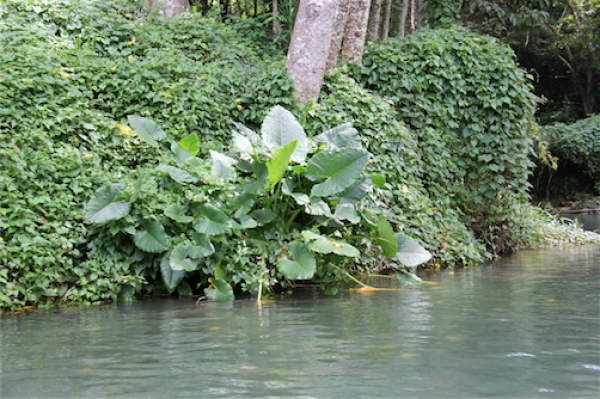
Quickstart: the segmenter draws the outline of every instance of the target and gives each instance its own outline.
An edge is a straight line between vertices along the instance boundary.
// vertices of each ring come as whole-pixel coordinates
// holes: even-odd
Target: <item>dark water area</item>
[[[386,279],[369,281],[374,285],[400,288],[402,290],[361,294],[345,291],[333,298],[324,297],[318,290],[299,290],[291,296],[257,305],[256,301],[203,302],[196,306],[192,299],[150,300],[86,308],[71,308],[1,316],[1,357],[0,398],[417,398],[600,398],[600,246],[524,251],[472,269],[439,272],[423,275],[428,285],[401,285],[397,281]]]

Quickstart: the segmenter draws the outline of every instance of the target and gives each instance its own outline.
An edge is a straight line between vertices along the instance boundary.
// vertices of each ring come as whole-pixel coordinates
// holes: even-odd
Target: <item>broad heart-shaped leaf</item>
[[[204,289],[204,293],[209,299],[216,300],[234,300],[235,298],[232,287],[226,281],[214,278],[208,279],[211,283],[211,288]]]
[[[259,193],[263,193],[267,189],[268,185],[268,179],[269,173],[267,168],[265,164],[260,162],[254,162],[252,166],[254,173],[255,178],[247,183],[241,185],[239,189],[243,192],[255,195]]]
[[[280,106],[275,106],[268,114],[265,118],[261,126],[261,135],[265,144],[270,151],[274,152],[294,140],[298,140],[299,144],[292,156],[294,162],[300,163],[305,161],[308,149],[308,139],[302,127],[291,113]]]
[[[157,147],[158,145],[155,139],[160,139],[166,137],[165,132],[154,122],[146,118],[134,115],[129,115],[128,120],[135,133],[138,135],[141,140],[154,147]]]
[[[371,178],[372,182],[375,187],[380,188],[384,186],[386,182],[386,177],[380,174],[372,174]]]
[[[140,249],[147,252],[154,253],[164,252],[168,249],[166,241],[167,237],[164,228],[160,222],[156,220],[150,221],[144,220],[141,225],[141,230],[136,232],[134,239],[134,244]]]
[[[259,226],[262,226],[267,224],[274,220],[277,216],[278,215],[268,210],[263,209],[259,209],[252,212],[251,212],[249,216],[253,218],[257,222]]]
[[[236,160],[223,154],[210,150],[210,155],[212,159],[211,174],[214,178],[221,179],[225,181],[229,180],[233,175],[234,170],[233,166],[238,162]]]
[[[327,254],[329,253],[333,253],[344,256],[351,257],[359,257],[360,253],[358,249],[344,241],[330,238],[306,230],[301,233],[305,240],[312,241],[310,245],[310,249],[315,252]]]
[[[231,226],[231,222],[227,215],[211,204],[204,204],[197,207],[198,212],[205,218],[199,221],[194,225],[194,229],[198,232],[208,235],[217,235],[228,231]]]
[[[196,156],[199,151],[200,145],[200,141],[197,135],[193,133],[191,133],[176,143],[183,149],[188,152],[192,156]]]
[[[338,203],[335,209],[334,218],[340,220],[347,220],[352,223],[356,224],[360,222],[360,218],[353,203]]]
[[[164,214],[173,220],[180,223],[189,223],[193,221],[193,217],[185,215],[187,208],[181,205],[177,204],[173,204],[168,207],[164,210]]]
[[[179,167],[183,166],[186,161],[187,160],[193,157],[192,156],[192,155],[178,144],[179,143],[173,142],[171,144],[171,150],[173,154],[173,158]]]
[[[162,279],[167,289],[169,294],[171,294],[183,279],[185,274],[185,270],[172,270],[170,263],[170,251],[163,256],[160,265]]]
[[[358,201],[362,200],[368,192],[371,192],[373,188],[373,185],[370,177],[364,176],[360,178],[349,187],[340,194],[341,197],[338,206],[341,204],[350,204],[354,205]]]
[[[381,247],[383,251],[384,255],[390,258],[394,258],[398,252],[398,243],[394,234],[392,227],[389,223],[384,216],[380,215],[379,219],[377,235],[374,239],[378,242]]]
[[[312,253],[306,244],[299,242],[293,242],[289,244],[289,253],[292,259],[284,256],[277,260],[277,267],[284,277],[293,280],[305,280],[310,279],[313,277],[316,270],[316,261]]]
[[[169,165],[163,164],[158,164],[157,170],[164,173],[168,173],[171,178],[176,181],[180,183],[196,183],[197,179],[184,170]]]
[[[353,127],[351,123],[346,123],[328,130],[320,134],[313,138],[314,142],[326,144],[330,149],[348,147],[357,148],[361,148],[362,144],[359,136],[357,130]]]
[[[324,180],[323,183],[317,184],[312,187],[311,193],[315,196],[329,196],[344,190],[353,184],[360,176],[362,171],[368,163],[369,154],[365,149],[348,148],[320,152],[310,159],[307,165],[306,177],[314,181],[320,181]]]
[[[394,234],[398,244],[398,252],[396,255],[396,259],[405,266],[410,267],[415,267],[430,260],[432,255],[417,242],[413,239],[401,233]]]
[[[192,250],[190,254],[190,258],[200,259],[198,258],[206,257],[212,255],[215,251],[214,245],[210,242],[209,237],[204,234],[193,232],[192,236],[196,244],[196,245],[192,246]]]
[[[199,265],[198,261],[190,256],[192,252],[192,246],[186,245],[179,245],[172,249],[169,261],[170,265],[173,270],[183,270],[191,272],[197,270]]]
[[[328,204],[320,198],[311,198],[309,204],[306,205],[305,210],[307,214],[318,216],[324,216],[331,217],[332,215],[330,208]]]
[[[112,220],[116,220],[121,218],[128,214],[130,204],[126,201],[116,201],[120,194],[124,186],[123,184],[113,184],[104,186],[97,190],[88,203],[85,208],[85,219],[87,223],[104,223]]]
[[[239,123],[234,123],[239,132],[233,132],[233,146],[248,158],[256,153],[266,155],[268,151],[262,138],[256,132]]]
[[[299,140],[292,140],[292,141],[275,151],[267,162],[266,165],[270,176],[268,177],[271,189],[273,187],[282,179],[289,164],[292,156],[299,144]]]

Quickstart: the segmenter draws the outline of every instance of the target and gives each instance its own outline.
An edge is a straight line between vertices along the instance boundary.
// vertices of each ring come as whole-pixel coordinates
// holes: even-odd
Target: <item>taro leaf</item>
[[[167,237],[163,226],[159,221],[155,220],[151,222],[144,220],[141,225],[142,230],[136,232],[134,239],[135,246],[144,251],[152,253],[157,253],[165,251],[168,249],[166,241]]]
[[[240,189],[243,193],[256,194],[263,192],[268,186],[268,182],[269,172],[265,164],[258,162],[253,162],[253,171],[256,178],[241,186]]]
[[[381,247],[383,251],[384,255],[390,258],[394,258],[398,252],[398,242],[394,234],[392,227],[385,217],[380,215],[379,219],[377,235],[374,239],[378,242]]]
[[[194,225],[194,229],[198,232],[208,235],[216,235],[224,233],[231,227],[231,220],[221,210],[210,204],[198,205],[197,211],[205,218],[199,221]]]
[[[234,140],[233,144],[239,151],[248,155],[252,155],[255,151],[261,154],[266,154],[267,152],[264,141],[257,133],[243,125],[239,123],[234,123],[239,132],[234,133]],[[248,147],[248,143],[243,139],[238,140],[239,136],[246,139],[250,143],[250,147]]]
[[[181,148],[187,152],[192,156],[196,156],[199,151],[200,145],[200,141],[197,135],[192,133],[183,138],[177,143]]]
[[[168,217],[177,222],[182,223],[189,223],[194,220],[193,217],[185,215],[187,208],[181,205],[177,204],[173,204],[168,207],[164,210],[164,214]]]
[[[360,222],[360,218],[356,210],[354,205],[350,203],[338,203],[335,209],[334,218],[341,220],[347,220],[352,223],[356,224]]]
[[[310,203],[310,201],[311,201],[309,196],[303,193],[292,193],[291,195],[295,200],[298,205],[306,205]]]
[[[192,246],[192,249],[190,253],[190,257],[196,259],[212,255],[216,251],[213,245],[210,241],[208,237],[204,234],[193,232],[192,236],[196,244],[196,245]]]
[[[249,193],[242,193],[235,199],[234,204],[237,209],[235,213],[234,212],[234,217],[239,218],[244,215],[248,214],[252,208],[255,202],[256,198],[253,194]]]
[[[348,148],[321,152],[310,159],[307,165],[306,175],[310,180],[317,181],[323,181],[323,183],[317,184],[312,187],[311,193],[316,196],[329,196],[337,193],[349,187],[359,178],[369,159],[369,154],[365,149]]]
[[[268,178],[270,184],[270,188],[274,187],[283,177],[291,159],[292,155],[300,143],[297,139],[292,141],[275,151],[267,162],[266,164],[269,174]]]
[[[260,226],[266,225],[275,219],[277,215],[274,213],[270,211],[262,209],[258,210],[256,210],[250,213],[250,217],[252,217],[258,224]]]
[[[155,139],[160,139],[166,137],[165,132],[154,122],[146,118],[133,115],[129,115],[128,120],[135,133],[138,135],[141,140],[154,147],[159,147]]]
[[[192,296],[193,294],[192,288],[191,287],[187,282],[183,281],[177,287],[177,291],[178,295],[183,296]]]
[[[214,278],[208,279],[211,283],[210,287],[204,289],[204,293],[209,299],[216,300],[234,300],[235,298],[232,287],[226,281]]]
[[[163,256],[160,264],[161,274],[164,283],[167,289],[169,294],[171,294],[183,279],[185,274],[185,270],[172,270],[170,263],[170,252]]]
[[[352,127],[352,123],[346,123],[328,130],[320,134],[313,138],[313,141],[319,143],[325,143],[330,148],[342,148],[346,147],[361,148],[362,144],[360,138],[356,129]]]
[[[190,256],[192,252],[192,246],[186,245],[179,245],[172,249],[169,261],[172,270],[183,270],[191,272],[197,270],[199,265],[197,261]]]
[[[308,150],[308,139],[302,127],[291,113],[280,106],[276,106],[268,113],[263,122],[261,128],[262,139],[267,147],[271,152],[275,152],[282,147],[295,140],[299,141],[298,146],[292,156],[293,161],[299,163],[305,161]]]
[[[85,208],[85,219],[87,223],[104,223],[108,221],[120,219],[121,218],[128,214],[130,204],[126,201],[116,201],[120,194],[124,186],[123,184],[113,184],[104,186],[97,190],[88,203]]]
[[[220,262],[215,268],[214,275],[215,279],[220,280],[225,280],[227,276],[227,271],[221,267]]]
[[[353,184],[348,188],[341,193],[341,198],[338,206],[341,204],[350,204],[354,205],[358,201],[362,200],[368,192],[372,191],[372,185],[371,178],[366,176],[359,179]]]
[[[402,264],[408,267],[415,267],[430,260],[432,255],[415,240],[401,233],[394,234],[398,244],[398,250],[396,257]]]
[[[284,256],[277,260],[277,269],[287,278],[293,280],[305,280],[310,279],[313,277],[316,270],[316,261],[312,253],[306,244],[299,242],[293,242],[289,244],[289,253],[292,259]]]
[[[282,188],[282,192],[286,195],[293,197],[298,205],[306,205],[310,203],[310,197],[303,193],[297,192],[293,192],[294,186],[295,186],[294,181],[288,178],[288,179],[283,180]]]
[[[244,229],[249,229],[254,228],[258,226],[258,223],[248,215],[241,215],[240,219],[239,217],[240,222],[239,224],[239,228]]]
[[[158,164],[157,170],[164,173],[168,173],[171,178],[176,181],[180,183],[196,183],[197,179],[184,170],[171,166],[164,164]]]
[[[327,203],[326,203],[320,198],[310,198],[310,203],[306,205],[305,210],[307,214],[318,216],[324,216],[331,217],[332,215],[330,208]]]
[[[384,186],[386,182],[386,178],[382,175],[378,174],[372,174],[371,178],[372,182],[375,187],[380,188]]]
[[[192,158],[192,155],[184,149],[177,143],[172,141],[171,146],[171,150],[173,154],[173,158],[177,164],[179,166],[183,166],[186,160]]]
[[[233,175],[233,166],[238,162],[232,158],[212,150],[210,150],[210,155],[212,159],[211,176],[218,179],[222,179],[226,181],[230,179]]]
[[[355,247],[342,240],[333,239],[307,231],[303,231],[302,234],[305,239],[311,241],[310,248],[312,251],[325,254],[332,253],[349,257],[360,257],[360,252]]]

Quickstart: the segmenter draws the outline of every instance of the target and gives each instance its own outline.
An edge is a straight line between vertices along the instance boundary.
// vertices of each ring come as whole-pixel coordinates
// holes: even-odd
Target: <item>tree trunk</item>
[[[415,11],[416,7],[416,0],[411,0],[410,13],[410,33],[413,33],[416,29]]]
[[[301,0],[299,5],[298,12],[292,35],[291,41],[287,56],[286,66],[288,73],[294,82],[295,90],[301,95],[299,100],[302,104],[306,104],[311,100],[317,100],[320,92],[334,34],[339,2],[338,0]]]
[[[361,60],[364,48],[369,16],[370,0],[351,0],[348,13],[348,18],[346,24],[344,36],[344,42],[342,52],[342,58],[343,62],[357,62]]]
[[[387,39],[389,37],[390,29],[391,12],[392,4],[392,0],[386,0],[385,5],[382,29],[381,30],[380,38],[383,40]]]
[[[159,7],[158,12],[166,18],[164,19],[169,19],[175,16],[184,12],[190,12],[190,7],[189,0],[148,0],[148,9],[152,10],[157,7]]]
[[[272,0],[272,5],[273,23],[272,30],[274,35],[280,35],[281,33],[281,25],[278,18],[279,18],[278,5],[278,0]],[[257,12],[255,7],[255,17]],[[256,8],[256,3],[255,6]]]
[[[402,3],[402,7],[398,22],[398,36],[400,37],[404,37],[405,35],[405,30],[410,4],[410,0],[403,0]]]
[[[329,53],[328,60],[326,66],[327,71],[336,67],[340,50],[345,33],[345,28],[349,13],[349,7],[351,0],[339,0],[337,14],[334,31]]]
[[[368,30],[368,40],[371,41],[377,40],[379,37],[379,30],[381,19],[381,6],[382,0],[375,0],[373,4]]]

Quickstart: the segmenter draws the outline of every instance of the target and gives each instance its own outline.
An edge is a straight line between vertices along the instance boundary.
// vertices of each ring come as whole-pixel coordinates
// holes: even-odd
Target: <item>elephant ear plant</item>
[[[128,258],[132,272],[146,279],[145,291],[187,294],[193,293],[192,286],[205,287],[204,294],[212,299],[234,299],[234,290],[248,292],[259,297],[265,293],[292,287],[297,280],[311,280],[319,283],[329,293],[336,293],[335,283],[350,278],[355,259],[361,257],[361,248],[373,248],[374,241],[393,267],[414,267],[430,259],[430,254],[412,239],[400,233],[395,233],[373,201],[373,182],[383,184],[383,176],[365,174],[370,154],[361,144],[357,131],[349,124],[340,125],[310,139],[291,112],[277,106],[266,116],[259,133],[237,124],[228,153],[212,151],[207,159],[196,157],[201,143],[195,133],[170,144],[169,150],[162,150],[159,141],[167,136],[153,121],[130,115],[129,122],[140,139],[158,151],[161,161],[157,164],[133,172],[130,181],[101,187],[86,206],[86,221],[92,225],[91,256]]]

